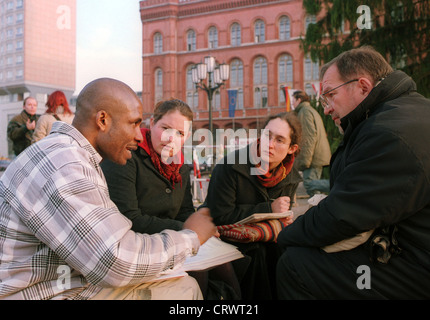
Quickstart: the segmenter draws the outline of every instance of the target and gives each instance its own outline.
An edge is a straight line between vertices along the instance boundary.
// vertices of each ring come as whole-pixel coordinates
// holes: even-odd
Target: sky
[[[77,0],[77,52],[76,89],[75,94],[79,93],[86,84],[95,79],[102,77],[108,77],[117,79],[126,83],[135,91],[142,91],[142,28],[139,9],[139,0]]]

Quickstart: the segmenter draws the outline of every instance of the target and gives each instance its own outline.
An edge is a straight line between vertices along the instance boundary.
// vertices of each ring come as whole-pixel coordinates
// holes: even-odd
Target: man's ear
[[[371,91],[374,87],[374,86],[371,81],[367,78],[366,77],[362,77],[358,79],[358,84],[361,91],[360,92],[363,96],[367,96]]]
[[[100,110],[96,115],[96,124],[99,128],[101,131],[105,131],[110,127],[111,123],[111,119],[109,115],[106,111],[102,110]]]

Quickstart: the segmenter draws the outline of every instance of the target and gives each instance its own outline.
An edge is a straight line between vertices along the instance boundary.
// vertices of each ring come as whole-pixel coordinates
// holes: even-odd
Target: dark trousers
[[[391,258],[388,264],[372,263],[369,259],[369,255],[365,245],[352,250],[329,254],[318,248],[294,247],[288,247],[278,261],[277,272],[278,298],[283,299],[408,299],[430,299],[430,272],[411,259],[407,259],[404,254]]]

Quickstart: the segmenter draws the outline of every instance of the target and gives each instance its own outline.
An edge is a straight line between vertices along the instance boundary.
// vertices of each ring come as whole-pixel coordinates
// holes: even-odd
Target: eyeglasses
[[[322,105],[324,109],[329,108],[330,104],[326,96],[329,93],[343,86],[348,84],[360,80],[358,79],[355,79],[348,81],[332,89],[325,92],[320,95],[320,99],[319,100],[321,105]]]

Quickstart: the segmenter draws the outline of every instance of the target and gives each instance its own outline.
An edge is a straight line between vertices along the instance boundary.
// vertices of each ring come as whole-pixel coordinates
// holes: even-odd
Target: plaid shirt
[[[101,157],[81,133],[72,126],[62,122],[56,122],[49,136],[28,148],[10,164],[0,180],[0,299],[87,299],[97,294],[102,287],[121,287],[150,281],[164,271],[182,265],[186,257],[197,252],[200,244],[196,233],[190,230],[177,232],[169,230],[151,236],[131,232],[131,222],[121,213],[110,199],[105,179],[99,165]]]

